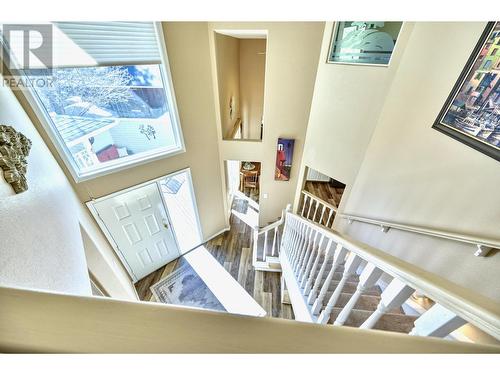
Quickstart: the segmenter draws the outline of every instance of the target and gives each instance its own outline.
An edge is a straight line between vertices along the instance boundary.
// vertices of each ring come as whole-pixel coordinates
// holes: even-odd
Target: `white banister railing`
[[[333,204],[326,201],[320,198],[305,190],[302,190],[301,193],[300,206],[299,204],[298,212],[301,216],[321,225],[330,228],[332,227],[334,218],[337,211],[337,207]]]
[[[253,232],[253,242],[252,246],[253,250],[252,260],[253,266],[256,270],[276,272],[282,271],[279,260],[279,256],[281,241],[281,235],[283,228],[286,213],[292,209],[290,203],[282,212],[281,218],[275,222],[268,225],[262,228],[255,228]]]
[[[415,290],[433,300],[436,306],[425,312],[413,322],[412,335],[428,335],[444,337],[464,324],[470,323],[494,337],[500,340],[500,305],[496,302],[386,253],[319,225],[312,221],[290,212],[285,212],[285,220],[280,249],[280,259],[283,276],[294,311],[297,320],[326,324],[331,322],[341,326],[346,322],[361,294],[382,279],[392,279],[380,295],[378,306],[358,327],[363,328],[373,328],[384,314],[400,308]],[[346,284],[357,282],[357,286],[345,306],[336,306]],[[342,274],[336,271],[343,265]],[[334,274],[340,275],[335,281]]]
[[[387,232],[390,228],[436,237],[472,244],[476,245],[476,249],[474,255],[479,256],[486,256],[492,248],[500,249],[500,241],[494,239],[481,237],[431,228],[380,220],[349,214],[340,214],[341,217],[351,223],[355,221],[376,225],[380,227],[383,232]]]

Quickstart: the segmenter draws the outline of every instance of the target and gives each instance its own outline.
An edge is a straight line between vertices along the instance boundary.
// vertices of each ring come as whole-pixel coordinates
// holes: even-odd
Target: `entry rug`
[[[185,264],[162,280],[155,284],[150,288],[157,301],[162,303],[189,306],[206,309],[222,311],[227,311],[203,281],[189,264]]]

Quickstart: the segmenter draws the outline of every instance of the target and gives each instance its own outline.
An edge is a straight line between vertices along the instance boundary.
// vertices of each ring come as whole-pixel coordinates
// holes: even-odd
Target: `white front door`
[[[167,211],[164,205],[156,181],[150,184],[104,198],[94,203],[94,207],[116,245],[134,281],[141,279],[181,255],[177,245]]]

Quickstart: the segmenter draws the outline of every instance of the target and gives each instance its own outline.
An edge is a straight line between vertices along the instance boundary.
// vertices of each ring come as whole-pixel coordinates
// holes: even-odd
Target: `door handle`
[[[163,219],[162,222],[165,229],[169,229],[169,224],[167,220],[165,219]]]

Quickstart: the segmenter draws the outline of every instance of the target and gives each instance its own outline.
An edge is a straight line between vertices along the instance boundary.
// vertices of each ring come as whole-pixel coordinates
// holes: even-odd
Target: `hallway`
[[[262,306],[269,316],[289,319],[293,319],[293,313],[291,305],[281,304],[280,278],[281,274],[276,272],[254,271],[252,264],[252,229],[232,213],[230,220],[231,229],[204,244],[205,248],[248,293]],[[134,284],[140,299],[144,301],[154,301],[154,297],[151,292],[150,287],[166,277],[186,263],[185,256],[173,261]],[[233,202],[232,210],[245,214],[249,208],[247,201],[236,197]]]

